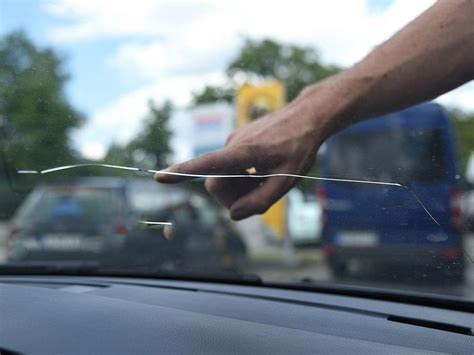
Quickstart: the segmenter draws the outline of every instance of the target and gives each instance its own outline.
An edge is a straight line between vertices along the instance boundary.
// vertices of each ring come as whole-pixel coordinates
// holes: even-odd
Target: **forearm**
[[[321,109],[321,105],[325,105],[329,113],[324,117],[318,117],[316,130],[320,130],[323,123],[328,135],[352,123],[381,114],[401,109],[419,102],[434,98],[474,78],[474,0],[447,0],[439,2],[409,24],[386,42],[372,51],[368,56],[351,68],[321,83],[306,89],[298,100],[310,109]],[[322,122],[326,118],[328,122]]]

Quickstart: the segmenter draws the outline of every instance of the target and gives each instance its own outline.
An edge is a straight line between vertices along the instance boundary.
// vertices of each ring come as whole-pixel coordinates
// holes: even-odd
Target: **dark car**
[[[127,236],[120,265],[124,264],[139,267],[149,267],[157,264],[160,268],[185,269],[192,269],[199,265],[201,271],[205,269],[238,270],[244,262],[246,253],[246,247],[239,233],[231,221],[213,201],[197,192],[188,190],[178,186],[168,186],[158,185],[154,181],[145,179],[138,179],[128,183],[128,197],[130,207],[137,219],[144,222],[167,222],[173,224],[167,231],[161,226],[153,227],[142,224]]]
[[[240,237],[229,221],[224,218],[217,206],[197,193],[178,187],[162,187],[151,180],[114,178],[79,178],[67,182],[44,185],[36,188],[25,201],[11,221],[8,238],[7,257],[9,263],[49,261],[96,261],[106,266],[127,265],[131,267],[176,268],[177,266],[190,268],[194,267],[235,270],[245,256],[245,246]],[[166,232],[162,226],[148,226],[144,222],[170,222],[171,225]]]
[[[13,218],[9,228],[9,234],[7,238],[7,257],[9,262],[32,262],[56,260],[95,260],[107,258],[120,250],[124,243],[130,221],[127,206],[124,182],[119,179],[107,178],[88,178],[39,186],[32,191]]]

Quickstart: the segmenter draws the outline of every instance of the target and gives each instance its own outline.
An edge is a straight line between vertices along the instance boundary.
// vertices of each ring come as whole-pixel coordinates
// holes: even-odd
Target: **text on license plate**
[[[84,238],[82,235],[67,234],[65,235],[59,234],[57,235],[47,235],[36,238],[29,238],[23,241],[23,246],[29,250],[45,250],[70,251],[74,250],[93,251],[99,250],[101,245],[101,238],[95,237]]]
[[[370,247],[374,246],[378,244],[378,237],[376,233],[359,231],[355,232],[351,231],[352,232],[341,232],[338,237],[338,243],[340,246],[353,247]]]

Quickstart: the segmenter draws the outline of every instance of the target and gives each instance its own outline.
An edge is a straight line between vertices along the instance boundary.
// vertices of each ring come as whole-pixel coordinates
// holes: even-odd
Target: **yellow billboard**
[[[258,118],[283,106],[285,102],[285,92],[282,82],[275,80],[267,81],[257,85],[245,84],[238,89],[236,97],[237,111],[237,127],[241,127],[253,120]]]
[[[282,82],[275,80],[270,80],[255,85],[247,84],[242,85],[238,90],[236,95],[237,127],[241,127],[258,118],[283,106],[285,102],[285,91]],[[265,213],[261,217],[264,222],[273,233],[280,239],[286,235],[286,221],[285,217],[286,205],[286,200],[283,198],[278,201]]]

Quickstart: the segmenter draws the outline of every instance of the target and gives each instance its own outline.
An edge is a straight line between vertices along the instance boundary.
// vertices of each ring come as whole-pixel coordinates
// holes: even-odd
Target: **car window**
[[[21,211],[18,217],[24,223],[28,223],[38,221],[48,221],[53,222],[59,218],[74,218],[87,220],[98,219],[115,215],[121,213],[124,204],[120,197],[119,191],[107,189],[80,187],[53,187],[43,189],[37,198],[31,200],[26,208]]]
[[[170,206],[177,205],[184,202],[188,197],[185,191],[182,191],[174,189],[167,190],[150,181],[140,181],[135,183],[131,183],[129,187],[128,194],[132,210],[141,213],[152,212],[162,210]]]
[[[265,282],[308,284],[352,285],[474,299],[474,86],[472,82],[439,97],[417,95],[417,84],[427,74],[407,78],[405,73],[384,75],[384,90],[372,88],[373,75],[364,75],[359,82],[370,92],[349,109],[337,110],[354,91],[333,83],[363,58],[435,2],[354,0],[350,1],[154,1],[0,0],[0,265],[55,264],[92,261],[134,275],[147,272],[159,275],[216,275],[233,283],[238,275],[257,275]],[[371,96],[391,91],[394,81],[413,81],[413,87],[403,93],[403,110],[359,118],[359,111],[373,104]],[[323,127],[328,115],[336,115],[334,135],[320,143],[326,132],[303,129],[307,122]],[[323,110],[318,108],[330,88],[339,93]],[[464,51],[454,51],[447,64],[455,66]],[[288,126],[282,124],[281,111],[290,118]],[[384,102],[389,108],[396,104],[391,97]],[[244,215],[249,206],[254,207],[252,216]],[[300,132],[300,139],[291,138],[294,132]],[[438,83],[434,73],[428,81]],[[428,101],[411,105],[422,98]]]
[[[443,147],[442,132],[438,130],[426,129],[401,130],[397,129],[388,129],[384,131],[346,134],[334,139],[330,150],[329,165],[330,175],[344,178],[381,181],[395,181],[404,183],[411,180],[430,182],[435,182],[446,176],[447,170],[445,160],[445,151]]]

